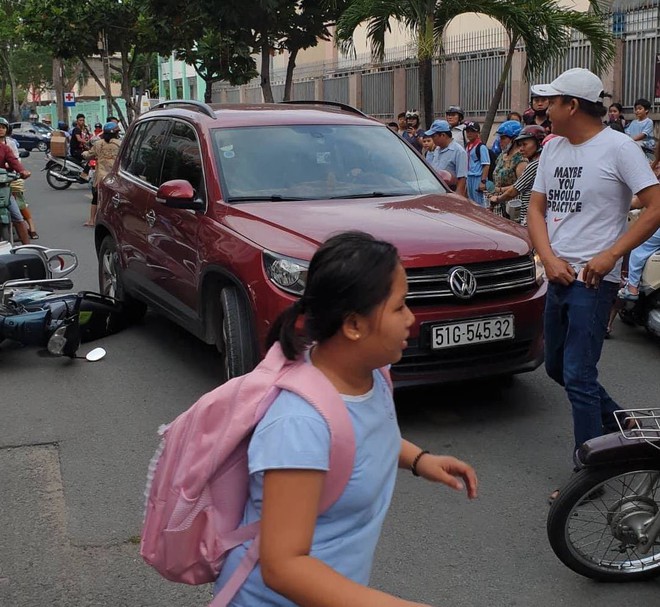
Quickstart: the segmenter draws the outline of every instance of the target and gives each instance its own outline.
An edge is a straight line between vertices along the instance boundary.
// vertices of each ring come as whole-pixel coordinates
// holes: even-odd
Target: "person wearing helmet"
[[[610,396],[600,382],[597,367],[606,333],[608,315],[619,288],[622,256],[643,242],[660,227],[660,184],[639,147],[625,135],[603,125],[602,121],[607,111],[603,82],[597,75],[584,68],[574,68],[564,72],[551,83],[533,86],[534,93],[549,99],[548,113],[554,133],[560,136],[546,144],[539,163],[527,216],[529,234],[549,281],[545,307],[544,336],[546,373],[563,388],[572,406],[574,443],[571,455],[586,441],[619,429],[613,414],[621,408]],[[627,217],[633,193],[646,210],[634,224],[626,231]],[[551,500],[559,494],[557,490],[550,495]]]
[[[522,129],[522,125],[517,120],[509,120],[502,123],[499,127],[496,132],[499,137],[502,151],[498,157],[493,174],[494,189],[493,194],[500,195],[521,176],[526,166],[527,161],[514,143],[515,138],[519,135]],[[503,205],[497,204],[493,207],[491,202],[491,209],[496,215],[503,216]]]
[[[410,110],[406,112],[406,121],[407,127],[402,136],[402,138],[413,146],[418,152],[422,153],[422,139],[424,131],[420,127],[419,113],[415,110]]]
[[[551,133],[552,125],[547,113],[549,103],[547,98],[539,96],[532,92],[529,109],[524,112],[523,117],[523,121],[525,125],[535,125],[543,127],[547,134]]]
[[[17,146],[14,141],[15,148],[6,142],[6,137],[10,127],[9,123],[5,118],[0,118],[0,131],[2,131],[2,141],[0,143],[0,168],[13,171],[20,174],[23,179],[27,179],[31,173],[22,164],[18,159]],[[11,220],[17,231],[20,239],[23,244],[30,244],[30,239],[28,225],[25,221],[13,196],[9,196],[8,207]]]
[[[103,126],[102,124],[97,122],[94,125],[93,137],[97,137],[101,135],[103,131]]]
[[[452,105],[447,109],[445,118],[451,127],[452,131],[452,140],[465,149],[467,145],[467,140],[465,130],[465,124],[463,124],[464,118],[464,111],[460,106]]]
[[[11,216],[22,243],[27,245],[30,239],[37,239],[39,238],[31,212],[25,199],[24,192],[25,188],[23,179],[16,179],[10,183],[11,196],[9,208]],[[16,158],[19,159],[19,145],[17,141],[11,137],[12,128],[5,118],[0,118],[0,143],[7,144],[12,150]],[[27,223],[27,236],[25,227],[23,220]]]
[[[510,201],[520,200],[520,206],[515,205],[509,206],[510,212],[505,213],[511,219],[526,227],[527,223],[527,211],[542,149],[542,143],[546,136],[545,129],[537,125],[530,125],[524,127],[514,141],[519,150],[528,162],[521,175],[514,183],[500,194],[491,196],[490,200],[491,206],[502,205]]]
[[[83,225],[87,227],[94,227],[98,201],[98,186],[111,170],[120,148],[119,131],[119,126],[114,122],[108,122],[103,126],[103,130],[101,135],[92,146],[91,150],[83,152],[84,160],[97,159],[97,164],[94,176],[94,182],[92,186],[92,198],[89,218]]]

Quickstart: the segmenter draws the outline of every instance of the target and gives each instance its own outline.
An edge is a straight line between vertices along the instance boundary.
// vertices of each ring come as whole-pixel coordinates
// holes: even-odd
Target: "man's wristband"
[[[486,179],[481,179],[481,183],[484,184],[486,184],[488,180]]]
[[[417,477],[421,476],[420,475],[417,471],[417,465],[422,456],[431,453],[427,450],[422,450],[414,459],[411,465],[411,470],[413,475]]]

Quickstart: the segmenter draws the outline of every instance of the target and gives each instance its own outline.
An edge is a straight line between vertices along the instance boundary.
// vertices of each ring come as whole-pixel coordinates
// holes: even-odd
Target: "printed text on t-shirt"
[[[550,212],[565,214],[568,213],[578,213],[582,211],[581,192],[576,186],[576,180],[582,177],[583,166],[577,166],[567,167],[565,166],[559,166],[555,168],[554,177],[558,182],[558,188],[548,190],[547,197]]]

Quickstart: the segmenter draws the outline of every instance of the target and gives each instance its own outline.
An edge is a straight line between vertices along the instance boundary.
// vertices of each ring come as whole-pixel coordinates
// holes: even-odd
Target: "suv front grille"
[[[409,291],[407,299],[407,304],[412,306],[429,305],[440,302],[467,302],[454,295],[450,288],[448,279],[450,271],[457,266],[465,267],[475,276],[477,284],[475,295],[468,302],[487,295],[508,294],[512,292],[527,290],[536,286],[536,276],[535,263],[532,256],[522,256],[513,259],[469,264],[459,264],[429,268],[411,268],[407,270],[408,286]]]

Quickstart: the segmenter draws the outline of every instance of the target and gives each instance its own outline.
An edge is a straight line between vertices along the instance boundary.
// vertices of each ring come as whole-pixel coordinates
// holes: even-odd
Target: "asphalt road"
[[[219,359],[213,348],[203,345],[176,326],[150,313],[143,324],[101,341],[109,355],[98,363],[42,358],[35,351],[4,343],[0,348],[0,488],[0,606],[115,607],[164,607],[206,605],[209,588],[190,588],[163,581],[141,561],[135,541],[140,531],[146,468],[157,442],[155,431],[219,382]],[[401,596],[436,606],[474,607],[511,606],[656,606],[660,592],[660,581],[622,585],[600,584],[581,578],[564,567],[551,552],[545,534],[548,494],[568,477],[570,470],[571,424],[568,404],[561,389],[548,380],[542,369],[516,378],[511,387],[502,389],[487,382],[404,392],[396,396],[403,435],[431,451],[454,454],[474,464],[480,478],[480,497],[475,501],[401,472],[374,569],[372,585]],[[38,243],[75,249],[82,262],[74,277],[78,288],[96,289],[96,263],[91,229],[83,227],[91,195],[83,185],[58,193],[47,186],[42,172],[43,155],[35,151],[25,164],[36,173],[27,183],[27,194],[41,237]],[[602,381],[614,397],[628,407],[657,405],[660,393],[659,346],[642,331],[617,324],[613,338],[606,343],[601,366]]]

